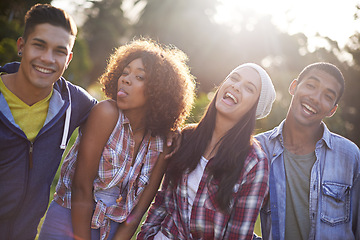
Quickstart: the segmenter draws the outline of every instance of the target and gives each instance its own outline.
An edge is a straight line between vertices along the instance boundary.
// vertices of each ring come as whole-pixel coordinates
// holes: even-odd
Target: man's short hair
[[[26,41],[29,35],[34,29],[37,25],[46,23],[63,28],[71,34],[75,39],[77,32],[77,28],[75,23],[72,17],[63,10],[55,7],[49,4],[37,4],[32,6],[25,16],[25,27],[23,37]]]

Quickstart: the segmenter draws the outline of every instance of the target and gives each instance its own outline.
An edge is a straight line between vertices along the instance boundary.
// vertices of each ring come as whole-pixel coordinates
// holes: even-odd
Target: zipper
[[[32,169],[33,165],[33,144],[34,143],[30,142],[29,155],[29,169]]]

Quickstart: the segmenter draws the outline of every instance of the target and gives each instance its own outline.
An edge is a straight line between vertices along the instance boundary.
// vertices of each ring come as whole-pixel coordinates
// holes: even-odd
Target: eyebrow
[[[40,42],[44,44],[48,43],[47,42],[39,38],[33,38],[32,40]],[[62,49],[66,51],[68,51],[68,49],[64,46],[58,45],[57,48]]]
[[[141,68],[136,68],[136,70],[138,70],[142,71],[146,73],[145,69]],[[127,69],[131,67],[128,65],[127,66],[126,65],[124,69]]]
[[[257,91],[257,88],[255,84],[251,81],[247,81],[248,83],[254,86]],[[241,80],[242,78],[242,76],[236,72],[232,73],[235,75],[237,75]]]
[[[316,81],[320,83],[320,80],[315,76],[310,75],[312,76],[308,77],[308,79],[310,79],[311,81],[311,79]],[[327,90],[333,94],[334,94],[335,97],[337,97],[337,94],[335,90],[334,92],[334,90],[330,88],[326,88]]]

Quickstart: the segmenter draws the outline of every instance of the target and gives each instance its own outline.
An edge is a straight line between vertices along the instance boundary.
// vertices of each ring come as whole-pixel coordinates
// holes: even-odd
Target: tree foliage
[[[83,37],[86,41],[89,49],[89,54],[92,61],[92,68],[88,76],[89,83],[96,81],[103,72],[105,68],[108,57],[112,53],[114,49],[120,45],[121,39],[124,35],[128,25],[122,9],[122,0],[107,0],[105,1],[89,1],[92,3],[92,7],[85,10],[86,12],[87,18],[82,28],[83,30]]]
[[[334,117],[325,120],[330,129],[349,138],[360,145],[360,126],[356,123],[360,122],[360,103],[357,99],[360,88],[360,33],[355,32],[344,49],[339,48],[337,42],[325,36],[317,36],[324,40],[324,47],[309,51],[308,37],[301,33],[291,35],[278,29],[272,22],[271,16],[261,15],[241,9],[234,9],[236,13],[231,23],[223,24],[216,22],[214,17],[220,0],[131,0],[134,7],[145,4],[138,17],[138,21],[134,23],[125,17],[123,6],[124,0],[90,0],[91,7],[84,7],[86,19],[80,29],[74,49],[74,57],[65,75],[70,80],[83,86],[87,86],[96,81],[103,72],[108,58],[115,48],[135,37],[148,36],[164,44],[172,44],[184,51],[189,57],[189,63],[193,74],[197,77],[199,101],[198,106],[194,108],[193,118],[188,121],[196,121],[200,115],[207,101],[207,93],[213,90],[226,76],[230,71],[238,65],[245,62],[254,62],[263,65],[272,77],[277,93],[277,99],[269,116],[262,120],[257,122],[257,131],[266,131],[278,124],[284,118],[291,99],[288,89],[290,83],[306,65],[319,61],[327,61],[336,65],[343,71],[346,81],[345,93],[340,103],[340,107]],[[8,61],[18,60],[14,46],[17,37],[21,35],[23,14],[35,1],[16,0],[0,3],[0,66]],[[355,18],[359,16],[359,6],[354,6]],[[352,60],[345,61],[343,57],[345,53],[352,56]]]

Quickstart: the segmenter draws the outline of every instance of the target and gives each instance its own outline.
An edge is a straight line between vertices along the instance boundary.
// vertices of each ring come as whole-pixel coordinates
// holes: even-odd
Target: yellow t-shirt
[[[4,96],[9,106],[11,112],[14,118],[16,124],[18,124],[25,134],[30,141],[33,142],[35,138],[44,124],[47,115],[50,99],[52,95],[53,91],[45,98],[38,102],[30,106],[25,103],[9,90],[4,84],[0,75],[0,90]]]

